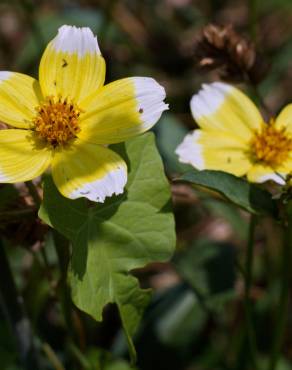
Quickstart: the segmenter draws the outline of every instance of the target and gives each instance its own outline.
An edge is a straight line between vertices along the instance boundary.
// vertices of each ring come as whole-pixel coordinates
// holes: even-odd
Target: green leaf
[[[248,211],[255,214],[269,214],[276,215],[277,211],[275,202],[272,198],[272,195],[268,192],[255,185],[250,183],[243,179],[227,173],[219,171],[206,170],[202,171],[197,171],[193,170],[184,174],[175,181],[181,181],[188,182],[194,185],[202,186],[216,191],[235,204]]]
[[[101,348],[97,347],[90,347],[86,349],[85,353],[82,354],[88,363],[86,369],[91,370],[134,370],[137,368],[132,367],[128,362],[123,359],[116,358],[109,352]]]
[[[51,179],[47,178],[44,185],[44,199],[40,212],[40,217],[72,241],[72,255],[69,274],[73,300],[77,307],[91,315],[98,321],[102,320],[102,312],[105,305],[109,303],[116,303],[119,309],[124,330],[126,334],[132,358],[135,359],[135,352],[131,338],[137,327],[150,297],[149,290],[140,289],[137,279],[129,273],[132,269],[140,268],[153,261],[165,261],[171,257],[175,246],[175,238],[174,221],[170,205],[170,192],[168,182],[164,174],[162,162],[155,146],[153,134],[149,133],[131,140],[124,144],[114,147],[128,162],[129,173],[126,190],[123,195],[110,198],[103,204],[99,204],[89,209],[83,199],[72,201],[61,196],[55,187]]]

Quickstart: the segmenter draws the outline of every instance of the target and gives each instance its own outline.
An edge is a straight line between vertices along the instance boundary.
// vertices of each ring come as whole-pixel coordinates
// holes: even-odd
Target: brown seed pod
[[[217,70],[220,76],[223,80],[240,82],[248,80],[255,84],[259,83],[265,76],[268,70],[268,65],[261,55],[257,52],[253,43],[235,31],[231,25],[221,26],[209,24],[203,30],[195,46],[194,54],[196,63],[200,68],[208,71]]]

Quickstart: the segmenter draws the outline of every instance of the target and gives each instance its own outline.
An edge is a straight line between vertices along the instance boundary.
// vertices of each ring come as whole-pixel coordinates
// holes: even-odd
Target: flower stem
[[[254,250],[254,238],[256,222],[256,216],[251,214],[249,229],[248,241],[247,246],[247,251],[245,265],[245,272],[244,276],[245,282],[245,288],[244,301],[246,320],[246,325],[248,345],[250,354],[250,358],[252,362],[253,368],[256,370],[257,368],[257,363],[256,356],[257,358],[256,342],[256,338],[253,326],[252,317],[252,303],[250,297],[250,293],[252,282],[252,270]]]
[[[74,330],[72,311],[71,298],[70,289],[67,283],[67,271],[69,260],[69,241],[59,233],[55,230],[53,230],[53,234],[54,242],[55,247],[58,258],[60,271],[61,271],[60,287],[60,297],[62,309],[67,329],[70,336],[73,340],[77,338]]]
[[[45,353],[50,362],[53,366],[55,370],[65,370],[65,369],[54,351],[48,343],[44,343],[43,346],[43,350]]]
[[[91,366],[88,360],[80,350],[74,343],[75,342],[69,342],[67,346],[69,351],[72,355],[72,357],[76,359],[82,367],[82,369],[86,370],[90,370],[91,368]]]
[[[287,214],[287,223],[284,227],[284,240],[282,252],[281,270],[282,276],[282,282],[279,303],[276,317],[277,319],[277,323],[275,331],[274,340],[272,346],[271,356],[269,365],[268,370],[275,370],[280,356],[281,348],[283,342],[287,317],[289,298],[290,271],[291,259],[292,237],[292,202],[291,200],[286,208]]]
[[[23,303],[23,299],[17,290],[9,263],[2,241],[0,239],[0,303],[15,339],[18,352],[23,369],[28,370],[32,369],[36,370],[40,369],[38,357],[35,349],[32,331],[30,323],[26,315]]]

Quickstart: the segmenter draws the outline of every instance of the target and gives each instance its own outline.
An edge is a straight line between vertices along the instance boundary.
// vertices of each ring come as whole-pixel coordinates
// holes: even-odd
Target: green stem
[[[43,350],[45,353],[50,362],[53,366],[55,370],[65,370],[65,369],[54,351],[48,343],[44,343],[43,346]]]
[[[80,350],[73,342],[69,342],[67,346],[69,351],[72,355],[79,363],[82,367],[82,369],[86,370],[90,370],[91,368],[91,366],[87,359]]]
[[[67,271],[69,260],[69,241],[59,233],[55,230],[53,230],[53,234],[54,242],[55,247],[58,258],[60,271],[61,271],[60,287],[60,296],[62,308],[63,313],[67,329],[71,337],[74,341],[76,339],[76,335],[74,329],[72,313],[72,309],[70,289],[67,283]]]
[[[2,303],[3,310],[14,336],[20,360],[24,369],[29,370],[33,369],[36,370],[40,369],[39,362],[34,345],[33,336],[30,323],[26,315],[22,297],[18,292],[15,284],[9,262],[2,242],[0,239],[0,303]]]
[[[31,181],[26,181],[28,182],[25,182],[26,187],[28,188],[29,192],[35,203],[38,209],[40,207],[42,200],[40,196],[37,188],[35,184]]]
[[[254,369],[257,370],[257,361],[256,338],[253,326],[252,313],[252,304],[250,296],[250,292],[252,283],[252,270],[254,250],[254,238],[256,222],[256,215],[251,215],[250,223],[249,228],[249,233],[247,247],[247,251],[245,265],[245,273],[244,277],[245,279],[245,288],[244,301],[246,320],[246,325],[248,345],[250,354],[250,358]]]
[[[275,370],[279,359],[285,332],[285,326],[287,317],[289,298],[290,271],[291,259],[292,237],[292,203],[291,201],[287,208],[287,224],[284,228],[284,240],[282,252],[281,270],[282,274],[282,283],[279,302],[276,319],[277,323],[275,331],[274,339],[272,347],[271,357],[268,369],[271,370]]]
[[[51,269],[48,257],[46,252],[45,247],[41,247],[40,252],[41,255],[43,260],[44,265],[47,271],[46,271],[48,275],[50,278],[51,280],[51,272],[50,274]]]

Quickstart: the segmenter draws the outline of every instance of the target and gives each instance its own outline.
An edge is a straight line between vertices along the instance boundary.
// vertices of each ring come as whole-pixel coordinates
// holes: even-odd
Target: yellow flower
[[[105,73],[105,61],[101,55],[97,40],[89,28],[79,28],[68,26],[61,26],[57,35],[48,45],[41,59],[39,70],[39,82],[33,78],[20,73],[1,71],[0,76],[0,120],[15,128],[0,130],[0,183],[12,183],[30,180],[40,175],[50,166],[55,184],[63,195],[72,199],[85,197],[93,201],[103,202],[105,197],[122,193],[127,180],[127,166],[121,157],[106,147],[109,144],[118,143],[148,130],[157,122],[161,115],[168,107],[163,101],[165,97],[165,90],[152,78],[138,77],[126,78],[104,85]]]
[[[190,164],[199,169],[221,170],[239,176],[247,176],[248,181],[261,183],[271,179],[280,184],[284,184],[283,178],[292,171],[292,103],[285,107],[276,119],[272,119],[266,123],[252,101],[244,94],[236,88],[224,83],[215,82],[204,86],[200,92],[192,97],[190,105],[193,116],[200,128],[187,135],[176,151],[181,162]]]

